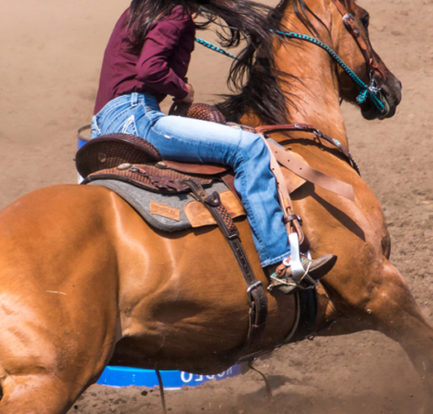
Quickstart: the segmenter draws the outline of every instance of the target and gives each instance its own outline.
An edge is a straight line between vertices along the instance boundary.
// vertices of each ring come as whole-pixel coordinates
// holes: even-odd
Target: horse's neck
[[[282,82],[281,86],[285,94],[289,97],[291,102],[288,109],[290,122],[297,122],[311,124],[325,133],[339,140],[346,146],[348,146],[345,126],[340,106],[338,82],[334,64],[327,52],[312,43],[286,38],[276,44],[275,49],[275,64],[277,69],[284,73],[288,73],[293,78],[288,78],[286,82]],[[286,25],[293,31],[309,34],[306,29],[296,18],[295,19]],[[327,35],[325,32],[324,36],[325,40]]]
[[[282,62],[290,62],[289,65],[290,74],[300,80],[289,80],[288,84],[282,87],[286,95],[290,97],[291,104],[288,109],[291,121],[301,122],[311,124],[325,131],[336,138],[341,139],[345,137],[345,132],[344,123],[339,103],[338,85],[333,75],[329,63],[326,67],[318,62],[323,51],[312,49],[308,47],[311,51],[306,53],[290,48],[281,53]]]

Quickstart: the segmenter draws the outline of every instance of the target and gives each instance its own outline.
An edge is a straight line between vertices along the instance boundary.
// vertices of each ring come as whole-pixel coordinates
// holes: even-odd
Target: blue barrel
[[[120,387],[127,386],[139,386],[152,387],[159,386],[159,382],[155,371],[153,370],[116,366],[107,366],[103,372],[97,383],[103,385]],[[193,387],[201,385],[209,381],[216,380],[220,380],[238,375],[242,373],[242,369],[240,365],[235,365],[227,370],[215,375],[202,375],[194,374],[182,371],[172,370],[161,370],[160,373],[165,390],[177,390],[185,386]]]
[[[119,366],[107,366],[96,383],[103,385],[120,387],[133,385],[138,386],[154,387],[159,385],[158,379],[155,370],[141,369]],[[160,373],[165,389],[170,390],[174,390],[179,389],[184,386],[198,386],[206,382],[213,380],[219,380],[238,375],[242,373],[241,365],[236,365],[223,372],[215,375],[200,375],[188,373],[183,371],[171,370],[161,370]],[[77,144],[79,149],[91,139],[90,129],[91,125],[86,125],[78,129],[77,134]],[[82,182],[82,177],[78,177],[78,181]]]
[[[90,124],[82,127],[78,129],[77,134],[77,141],[78,149],[79,149],[88,142],[91,138],[91,126]]]

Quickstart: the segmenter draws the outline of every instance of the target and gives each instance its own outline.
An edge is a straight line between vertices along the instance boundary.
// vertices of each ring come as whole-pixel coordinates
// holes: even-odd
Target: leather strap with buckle
[[[267,297],[262,282],[256,279],[240,240],[238,229],[225,208],[221,203],[218,192],[208,195],[201,185],[192,179],[188,179],[183,182],[188,185],[195,197],[205,205],[214,218],[230,246],[238,263],[247,286],[246,291],[250,306],[249,319],[249,328],[245,347],[247,352],[251,352],[259,338],[265,327],[267,315]]]

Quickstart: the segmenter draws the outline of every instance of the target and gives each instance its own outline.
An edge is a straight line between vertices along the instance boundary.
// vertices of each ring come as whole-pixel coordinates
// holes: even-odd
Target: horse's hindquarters
[[[0,213],[0,224],[2,231],[0,238],[0,317],[2,324],[0,335],[0,366],[7,374],[2,380],[3,397],[0,404],[0,413],[20,412],[64,412],[58,407],[74,399],[99,376],[111,355],[114,346],[117,324],[117,276],[116,256],[111,242],[104,210],[109,201],[108,192],[104,193],[99,190],[89,192],[80,186],[59,186],[37,191],[18,200]],[[35,393],[46,398],[46,406],[43,410],[38,405],[40,398],[32,403]],[[12,411],[6,411],[10,405]]]

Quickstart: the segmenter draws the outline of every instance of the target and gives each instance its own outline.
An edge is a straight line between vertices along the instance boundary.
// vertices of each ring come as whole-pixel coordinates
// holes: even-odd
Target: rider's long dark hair
[[[241,94],[228,97],[219,107],[229,120],[237,121],[240,114],[250,110],[258,114],[265,121],[269,123],[284,123],[286,116],[285,112],[286,100],[276,80],[272,57],[270,53],[272,49],[273,36],[270,29],[278,26],[279,15],[270,7],[251,0],[132,0],[130,7],[130,17],[129,26],[132,31],[135,42],[135,47],[139,50],[142,46],[147,33],[153,24],[160,18],[169,13],[174,6],[180,5],[192,13],[199,8],[202,23],[198,26],[202,28],[213,22],[220,26],[218,33],[221,45],[225,47],[237,46],[241,40],[246,41],[246,45],[232,65],[229,77],[229,83],[234,91],[242,90]],[[259,58],[257,58],[256,50],[260,46]],[[253,64],[259,60],[263,65]]]
[[[200,15],[205,17],[202,27],[215,20],[221,19],[220,23],[225,26],[225,30],[219,31],[220,39],[225,46],[236,46],[241,38],[245,38],[257,40],[268,39],[270,38],[269,32],[264,25],[267,20],[266,15],[271,9],[267,6],[255,2],[250,0],[132,0],[130,7],[130,20],[129,25],[133,32],[135,40],[138,46],[142,45],[146,35],[151,26],[160,18],[170,12],[173,7],[180,5],[193,14],[198,8]]]

